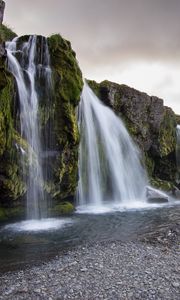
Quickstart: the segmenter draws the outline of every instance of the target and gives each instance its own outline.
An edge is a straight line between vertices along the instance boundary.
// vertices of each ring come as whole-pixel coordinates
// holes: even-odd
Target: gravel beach
[[[164,232],[159,232],[151,234],[140,240],[133,242],[107,242],[84,245],[68,251],[63,255],[58,256],[54,259],[38,266],[15,272],[9,272],[0,276],[0,299],[24,299],[60,299],[87,299],[91,300],[96,299],[110,299],[114,300],[119,299],[159,299],[180,300],[180,285],[179,226],[177,230],[169,229]]]

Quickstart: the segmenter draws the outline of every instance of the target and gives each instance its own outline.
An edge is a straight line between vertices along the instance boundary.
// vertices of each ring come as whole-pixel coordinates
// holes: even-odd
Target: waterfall
[[[50,60],[46,38],[34,36],[30,36],[28,41],[22,43],[16,38],[12,41],[6,43],[7,56],[8,60],[8,66],[9,70],[13,75],[16,81],[18,96],[18,105],[20,120],[20,131],[22,138],[26,140],[28,149],[26,155],[21,155],[24,176],[27,186],[27,219],[38,219],[47,217],[47,200],[44,191],[44,174],[42,164],[42,137],[40,133],[39,108],[39,104],[40,92],[37,85],[43,82],[44,89],[49,91],[51,83],[51,75]],[[27,160],[28,162],[28,172],[24,170],[27,169]]]
[[[125,204],[129,202],[140,201],[145,201],[146,197],[146,193],[147,177],[146,172],[141,164],[139,152],[136,146],[127,131],[122,121],[115,114],[111,109],[103,105],[86,83],[85,82],[78,111],[79,123],[79,128],[81,137],[79,155],[79,183],[77,193],[77,199],[79,207],[94,206],[98,207],[110,202],[116,204],[120,203]]]

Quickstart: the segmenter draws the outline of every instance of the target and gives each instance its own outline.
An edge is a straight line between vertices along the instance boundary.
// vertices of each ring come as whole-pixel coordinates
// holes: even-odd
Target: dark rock
[[[168,202],[168,198],[159,197],[161,198],[156,197],[154,198],[148,198],[147,201],[148,203],[155,204],[167,203]]]
[[[0,1],[0,26],[2,24],[4,16],[5,2],[1,0]]]
[[[147,187],[147,202],[149,203],[153,203],[151,204],[156,203],[160,204],[163,203],[167,203],[169,199],[168,197],[169,196],[164,193],[151,187]]]
[[[1,43],[0,46],[0,57],[5,57],[6,55],[6,51],[3,43]]]
[[[177,172],[175,155],[176,145],[176,126],[179,119],[177,115],[173,112],[171,108],[164,106],[162,99],[152,96],[150,96],[145,93],[136,90],[125,85],[121,85],[108,81],[104,81],[99,84],[94,81],[88,81],[91,87],[104,104],[112,108],[116,114],[122,118],[129,132],[142,151],[149,176],[154,179],[166,181],[170,182],[170,186],[176,184],[176,172]]]

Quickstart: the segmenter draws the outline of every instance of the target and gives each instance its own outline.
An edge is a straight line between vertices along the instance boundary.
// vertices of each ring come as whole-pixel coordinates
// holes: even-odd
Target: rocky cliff
[[[171,108],[164,106],[163,100],[153,96],[149,96],[142,92],[136,90],[125,85],[121,85],[108,81],[104,81],[98,84],[94,81],[89,81],[89,84],[96,94],[104,103],[106,105],[112,108],[116,114],[120,116],[123,120],[130,133],[142,151],[144,159],[152,184],[163,189],[168,190],[172,189],[174,184],[176,184],[176,178],[177,174],[176,169],[176,160],[175,156],[176,144],[176,133],[177,117]]]
[[[52,82],[50,102],[47,102],[45,89],[43,89],[43,82],[41,82],[41,92],[39,112],[41,125],[42,136],[46,139],[47,132],[50,131],[51,144],[49,146],[49,150],[52,154],[52,159],[49,159],[48,167],[48,171],[51,175],[45,183],[44,190],[49,194],[56,204],[68,199],[73,201],[78,179],[78,155],[79,135],[76,117],[76,109],[80,98],[80,94],[83,86],[82,75],[77,62],[75,52],[71,49],[71,44],[59,35],[53,35],[47,39],[51,59],[52,77]],[[26,193],[26,184],[23,180],[23,173],[22,166],[20,162],[21,149],[27,149],[27,142],[20,137],[19,115],[18,108],[18,96],[16,90],[16,84],[14,79],[7,69],[6,60],[6,52],[3,50],[0,60],[0,209],[2,215],[2,210],[8,208],[6,215],[10,216],[16,212],[18,207],[23,207]],[[17,49],[21,49],[22,44],[28,40],[30,36],[23,36],[18,39]],[[45,37],[38,36],[37,40],[40,46]],[[67,205],[62,208],[67,210]],[[3,36],[3,41],[7,40]]]
[[[1,0],[0,1],[0,26],[2,24],[4,16],[5,2]]]
[[[48,103],[46,92],[43,88],[43,82],[41,82],[41,93],[39,111],[39,115],[41,126],[41,134],[44,138],[43,142],[46,143],[47,133],[51,137],[48,149],[51,154],[47,167],[50,174],[45,183],[44,188],[45,191],[57,205],[65,200],[73,201],[75,195],[78,179],[78,158],[79,136],[76,117],[76,109],[78,105],[83,84],[81,71],[78,65],[75,52],[72,49],[70,43],[57,34],[52,36],[47,39],[50,54],[52,71],[52,84],[50,100]],[[176,146],[176,125],[180,123],[180,116],[176,116],[172,109],[164,106],[163,100],[156,97],[151,97],[146,94],[124,85],[120,85],[109,81],[104,81],[99,84],[94,81],[89,81],[90,86],[104,103],[113,109],[115,113],[123,119],[130,133],[142,151],[142,156],[148,171],[150,180],[153,185],[164,190],[172,190],[176,184],[177,175],[175,154]],[[21,138],[20,133],[18,106],[18,98],[15,80],[11,74],[7,71],[7,65],[6,52],[4,46],[4,41],[13,39],[16,35],[13,31],[3,25],[0,25],[0,41],[1,45],[0,54],[0,217],[17,215],[23,206],[27,187],[24,181],[22,166],[20,162],[22,154],[20,148],[27,149],[27,142]],[[23,36],[18,39],[18,49],[20,50],[24,42],[28,41],[29,36]],[[40,48],[45,38],[39,35],[37,38]],[[66,212],[68,209],[68,205],[59,208]],[[9,212],[4,212],[7,207]]]

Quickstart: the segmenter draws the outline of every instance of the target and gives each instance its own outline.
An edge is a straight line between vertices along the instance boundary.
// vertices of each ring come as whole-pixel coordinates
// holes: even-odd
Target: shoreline
[[[180,224],[174,224],[164,230],[148,234],[135,241],[122,242],[112,241],[93,243],[79,246],[63,252],[54,258],[37,266],[32,266],[20,271],[4,273],[0,277],[0,299],[66,299],[87,299],[91,300],[96,299],[164,299],[179,299],[180,291],[180,262],[179,258],[180,246]]]

